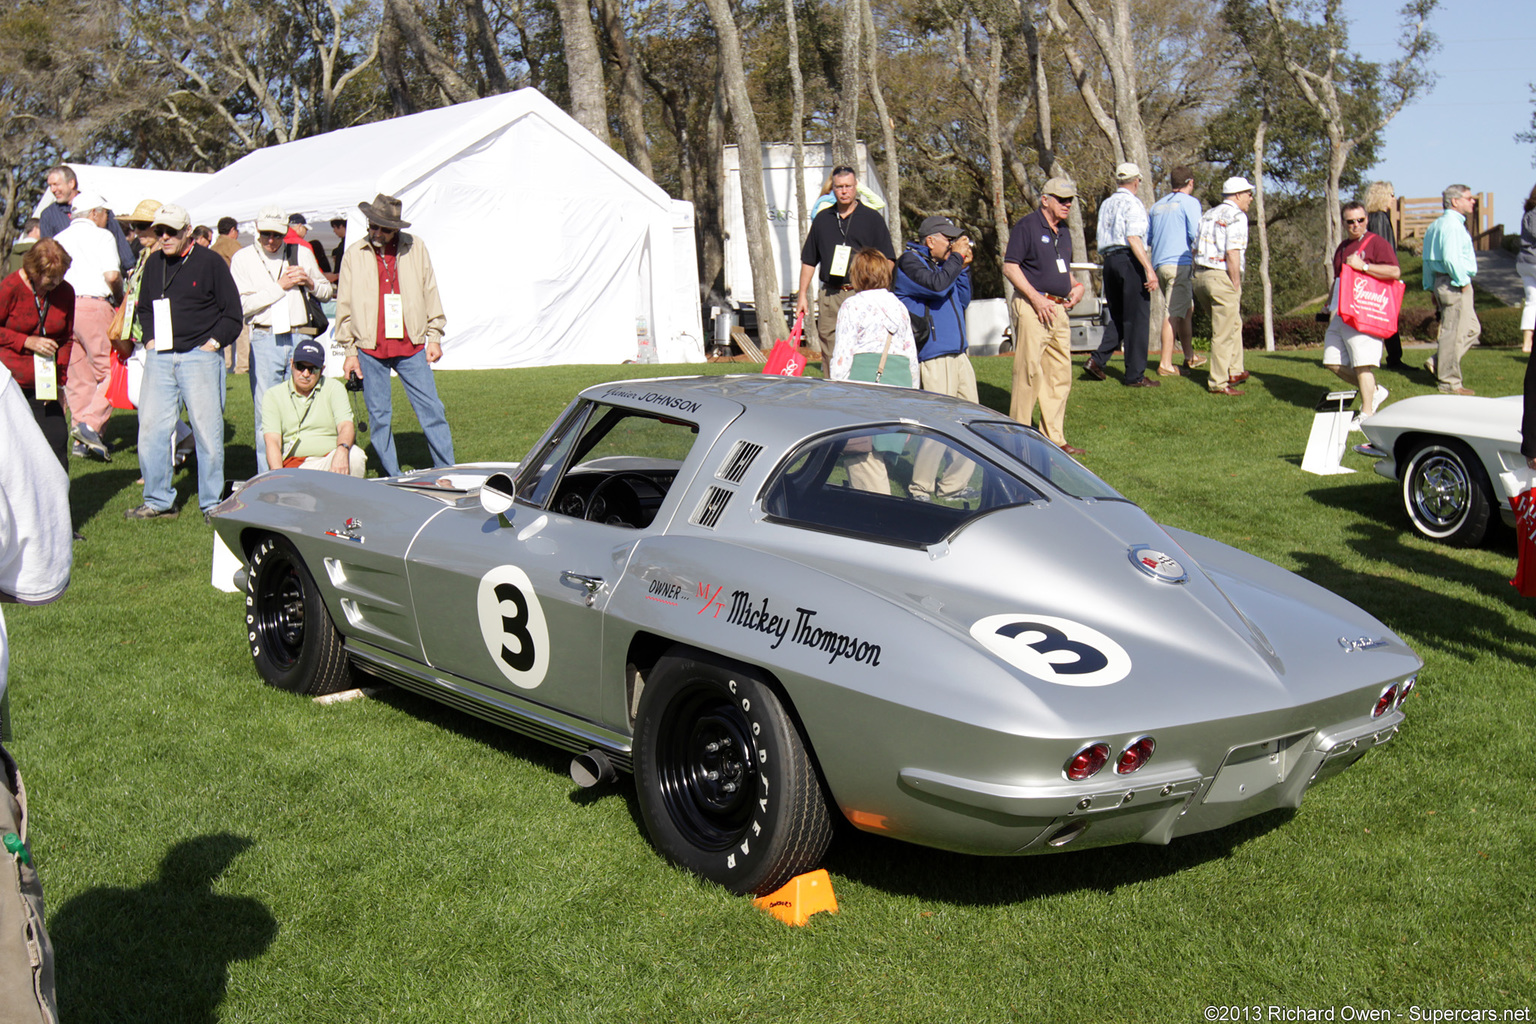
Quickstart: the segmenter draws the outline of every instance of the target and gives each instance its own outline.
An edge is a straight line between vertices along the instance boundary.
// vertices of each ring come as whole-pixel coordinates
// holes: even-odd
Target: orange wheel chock
[[[838,913],[838,906],[828,872],[822,868],[795,877],[774,892],[753,900],[754,905],[787,924],[797,926],[804,926],[811,916],[819,912]]]

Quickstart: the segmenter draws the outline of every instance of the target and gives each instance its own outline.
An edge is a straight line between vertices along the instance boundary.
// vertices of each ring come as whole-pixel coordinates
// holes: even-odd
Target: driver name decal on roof
[[[545,617],[529,577],[522,569],[512,565],[500,565],[486,572],[479,583],[476,606],[482,636],[495,665],[507,679],[520,688],[533,690],[543,682],[548,668],[549,640]]]
[[[1013,613],[988,616],[976,622],[970,629],[972,637],[993,653],[1016,667],[1041,680],[1064,685],[1089,687],[1109,685],[1121,681],[1130,673],[1131,661],[1123,647],[1101,632],[1081,623],[1058,617],[1028,613]]]
[[[793,615],[774,612],[766,596],[755,603],[749,591],[737,589],[731,593],[726,623],[774,637],[770,650],[776,650],[787,638],[791,643],[817,650],[828,655],[828,664],[832,664],[841,658],[871,666],[880,665],[881,646],[841,632],[816,625],[813,621],[820,613],[814,610],[796,606]]]
[[[699,402],[653,391],[642,393],[626,388],[614,388],[604,392],[603,397],[626,399],[642,403],[662,406],[679,411],[694,413],[698,412],[702,406]]]

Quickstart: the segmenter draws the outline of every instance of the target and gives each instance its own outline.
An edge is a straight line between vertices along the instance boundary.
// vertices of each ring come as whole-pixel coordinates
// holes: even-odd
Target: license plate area
[[[1261,792],[1284,783],[1305,748],[1304,741],[1313,733],[1307,731],[1280,737],[1232,748],[1229,752],[1201,803],[1223,803],[1247,800]]]

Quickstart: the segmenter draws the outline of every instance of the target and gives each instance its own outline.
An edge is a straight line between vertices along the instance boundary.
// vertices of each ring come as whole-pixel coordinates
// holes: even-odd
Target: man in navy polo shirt
[[[1015,337],[1010,417],[1022,423],[1030,423],[1037,400],[1041,410],[1041,431],[1064,451],[1078,457],[1086,452],[1065,442],[1064,412],[1071,385],[1072,368],[1068,310],[1082,298],[1084,286],[1070,276],[1071,240],[1064,227],[1077,191],[1071,180],[1057,177],[1046,181],[1039,208],[1016,223],[1011,230],[1003,264],[1004,276],[1016,290],[1011,305]]]

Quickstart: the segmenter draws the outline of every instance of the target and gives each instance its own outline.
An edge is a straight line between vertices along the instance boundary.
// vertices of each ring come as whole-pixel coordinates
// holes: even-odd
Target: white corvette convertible
[[[1389,405],[1359,424],[1369,442],[1354,447],[1356,452],[1378,460],[1374,468],[1381,476],[1400,481],[1402,503],[1414,530],[1425,537],[1458,546],[1475,546],[1483,540],[1495,510],[1512,526],[1514,518],[1508,499],[1530,486],[1532,475],[1520,453],[1522,404],[1521,395],[1498,398],[1436,394],[1413,397]]]

